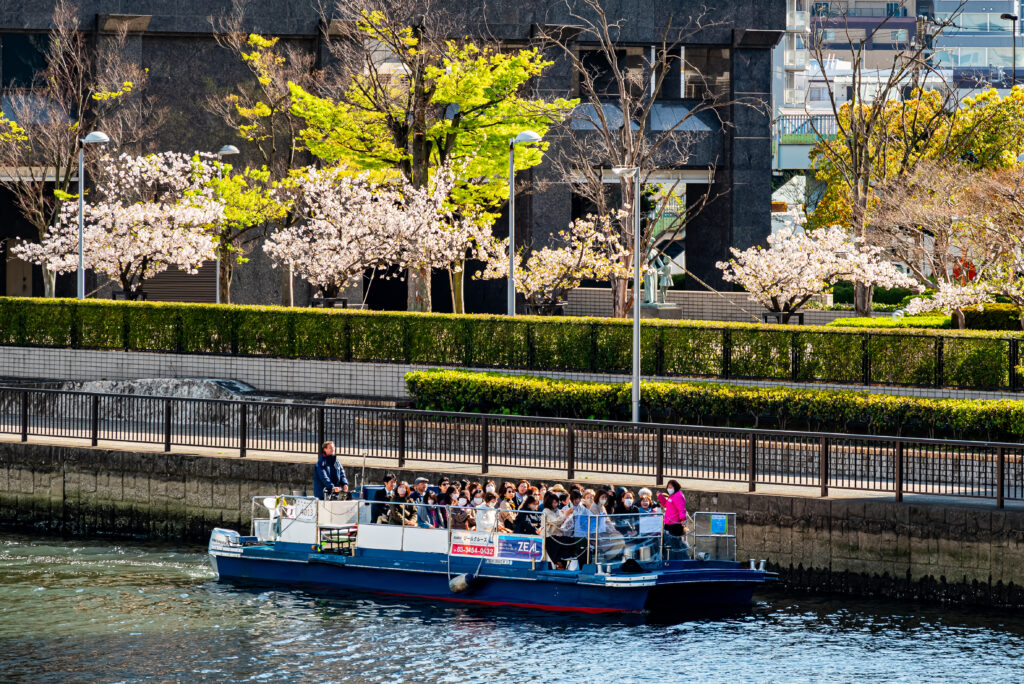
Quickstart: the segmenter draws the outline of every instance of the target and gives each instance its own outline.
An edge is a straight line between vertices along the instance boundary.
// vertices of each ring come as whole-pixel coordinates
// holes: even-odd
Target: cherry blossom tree
[[[740,285],[769,311],[778,314],[782,323],[787,323],[792,315],[814,296],[820,294],[840,280],[850,280],[879,286],[920,288],[914,279],[902,273],[882,256],[881,248],[867,245],[859,238],[851,239],[847,231],[839,227],[822,228],[809,233],[799,232],[791,225],[768,238],[768,249],[758,246],[742,251],[732,247],[733,258],[728,262],[718,262],[717,267],[723,271],[723,279]]]
[[[127,299],[138,299],[145,281],[172,266],[194,274],[202,262],[213,257],[216,245],[209,234],[209,227],[221,219],[223,206],[212,198],[213,166],[210,158],[167,152],[144,156],[105,156],[100,161],[94,201],[84,204],[84,266],[120,283]],[[20,258],[60,273],[75,271],[78,265],[78,202],[63,203],[56,226],[40,244],[21,244],[12,250]]]
[[[556,313],[558,305],[569,291],[579,286],[584,279],[607,280],[614,278],[629,278],[630,272],[627,259],[629,252],[620,242],[618,224],[629,211],[621,211],[599,216],[590,215],[573,221],[567,230],[557,233],[560,246],[535,249],[524,259],[522,248],[516,255],[516,291],[524,295],[531,312],[542,315]],[[508,278],[507,241],[492,240],[482,248],[485,254],[493,255],[480,277],[486,279]]]
[[[459,215],[450,207],[449,200],[457,175],[450,167],[443,167],[434,174],[427,187],[417,187],[403,177],[382,172],[353,175],[343,169],[312,169],[296,177],[293,184],[279,193],[281,201],[288,203],[297,218],[295,225],[275,231],[263,247],[276,264],[286,265],[328,297],[335,297],[345,286],[357,283],[365,271],[396,266],[403,269],[445,268],[452,272],[462,272],[467,257],[486,258],[482,247],[489,238],[489,224],[473,216]]]

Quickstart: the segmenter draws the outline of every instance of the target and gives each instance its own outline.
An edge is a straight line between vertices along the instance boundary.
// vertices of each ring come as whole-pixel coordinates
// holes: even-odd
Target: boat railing
[[[306,542],[310,537],[315,538],[318,519],[318,500],[314,497],[291,495],[252,496],[251,503],[251,534],[261,541],[285,541]],[[257,515],[257,511],[265,511],[266,515]]]
[[[693,523],[691,527],[694,556],[709,560],[720,560],[735,561],[737,555],[736,514],[729,512],[713,512],[702,511],[693,513]]]

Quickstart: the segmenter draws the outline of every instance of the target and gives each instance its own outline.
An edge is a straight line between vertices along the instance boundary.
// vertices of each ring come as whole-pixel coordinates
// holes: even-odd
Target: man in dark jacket
[[[389,502],[393,494],[397,480],[396,475],[389,473],[385,475],[383,482],[383,488],[374,492],[373,499],[376,503],[371,506],[371,522],[376,524],[383,515],[386,519],[387,509],[386,502]]]
[[[325,500],[341,492],[347,492],[349,487],[343,466],[338,461],[335,454],[335,446],[333,442],[329,441],[324,443],[319,457],[315,467],[314,484],[314,493],[317,498]]]

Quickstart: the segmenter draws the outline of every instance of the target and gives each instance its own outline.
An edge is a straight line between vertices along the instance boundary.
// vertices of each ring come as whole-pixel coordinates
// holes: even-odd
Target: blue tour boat
[[[590,518],[586,536],[575,541],[570,569],[556,569],[547,561],[546,544],[553,543],[543,536],[508,534],[492,529],[466,530],[377,523],[389,505],[364,500],[327,501],[295,496],[254,497],[251,535],[244,536],[233,530],[213,529],[208,546],[212,565],[222,580],[333,590],[363,591],[383,595],[587,613],[702,610],[749,604],[753,591],[776,576],[764,570],[764,561],[736,562],[735,513],[698,512],[692,516],[687,540],[664,535],[662,515],[602,516]]]

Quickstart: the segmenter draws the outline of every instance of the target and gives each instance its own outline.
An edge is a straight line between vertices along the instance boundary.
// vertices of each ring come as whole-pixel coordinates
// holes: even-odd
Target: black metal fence
[[[907,493],[995,499],[1001,508],[1006,500],[1024,500],[1024,444],[924,439],[893,436],[837,434],[514,416],[449,413],[400,409],[312,404],[169,398],[0,387],[0,433],[19,435],[23,442],[32,436],[87,440],[95,447],[99,442],[160,444],[169,452],[173,446],[204,447],[236,451],[243,458],[249,450],[291,453],[316,453],[323,440],[334,440],[341,455],[391,460],[400,468],[412,462],[469,465],[485,474],[493,467],[554,471],[572,480],[577,474],[648,476],[661,483],[670,478],[746,483],[750,492],[759,484],[815,487],[825,497],[831,488],[892,493],[898,501]]]

